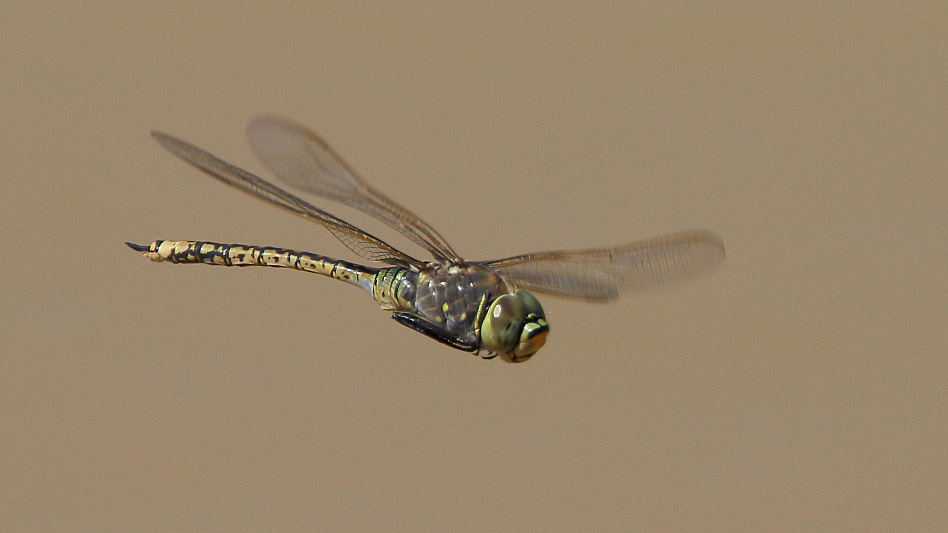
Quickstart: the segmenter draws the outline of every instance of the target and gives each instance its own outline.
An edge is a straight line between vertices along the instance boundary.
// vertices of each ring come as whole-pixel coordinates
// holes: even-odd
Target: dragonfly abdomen
[[[199,263],[224,266],[265,266],[291,268],[319,274],[341,280],[368,289],[374,282],[376,271],[359,265],[317,254],[280,248],[237,244],[227,244],[199,241],[179,241],[157,240],[147,247],[126,243],[132,248],[143,253],[147,259],[157,262],[188,263]]]
[[[414,311],[414,306],[418,274],[411,270],[401,267],[379,268],[374,277],[371,293],[384,311]]]

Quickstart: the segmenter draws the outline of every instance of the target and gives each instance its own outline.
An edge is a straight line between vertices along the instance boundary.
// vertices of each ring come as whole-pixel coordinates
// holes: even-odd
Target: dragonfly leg
[[[411,313],[397,312],[392,314],[392,318],[399,323],[448,346],[467,352],[476,352],[479,348],[477,343],[460,338],[447,332],[440,326]]]

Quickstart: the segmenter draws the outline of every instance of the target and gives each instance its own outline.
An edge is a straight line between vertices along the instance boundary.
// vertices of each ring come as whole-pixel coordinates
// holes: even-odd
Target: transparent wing
[[[191,144],[161,132],[152,132],[152,136],[165,148],[180,158],[225,183],[289,211],[309,220],[317,222],[325,227],[351,250],[363,258],[395,264],[422,267],[423,263],[394,248],[383,241],[248,172],[232,165]]]
[[[365,183],[319,136],[300,125],[287,120],[269,117],[258,117],[251,121],[247,130],[248,139],[251,147],[267,168],[280,180],[301,190],[340,202],[362,211],[384,222],[430,252],[440,262],[459,260],[458,255],[439,233],[417,216]]]
[[[490,266],[498,270],[508,286],[564,297],[596,301],[612,300],[627,292],[660,286],[707,271],[723,260],[725,254],[722,239],[710,232],[697,230],[609,248],[534,253],[488,262]]]

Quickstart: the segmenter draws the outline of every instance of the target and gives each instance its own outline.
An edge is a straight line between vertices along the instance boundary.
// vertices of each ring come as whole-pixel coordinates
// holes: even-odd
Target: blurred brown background
[[[114,2],[83,7],[6,6],[0,21],[0,164],[2,171],[0,353],[0,527],[5,530],[390,529],[779,529],[929,530],[948,527],[947,243],[948,9],[902,3],[890,8],[706,4],[636,7],[628,5],[307,3],[218,5]],[[488,259],[530,251],[615,244],[703,226],[721,233],[729,256],[722,268],[697,282],[604,306],[545,298],[552,331],[546,347],[526,365],[487,362],[447,349],[394,323],[368,296],[344,284],[296,272],[152,264],[124,247],[123,240],[200,239],[285,246],[354,259],[327,231],[218,184],[165,152],[147,134],[155,128],[180,136],[240,166],[263,173],[243,139],[245,122],[260,111],[291,117],[321,133],[371,182],[426,218],[470,259]],[[388,237],[378,224],[321,201],[331,211]]]

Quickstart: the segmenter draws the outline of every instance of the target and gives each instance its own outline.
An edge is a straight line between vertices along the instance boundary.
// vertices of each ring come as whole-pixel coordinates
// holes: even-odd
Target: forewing
[[[369,186],[315,133],[291,121],[269,117],[258,117],[248,124],[247,134],[250,146],[268,169],[280,180],[301,190],[343,203],[377,218],[426,249],[439,261],[458,260],[457,254],[438,232],[418,217],[386,196]]]
[[[610,301],[628,292],[656,287],[707,271],[723,260],[725,255],[723,241],[716,235],[707,231],[697,230],[609,248],[534,253],[488,262],[490,266],[498,270],[509,286],[558,296],[595,301]]]
[[[278,206],[309,220],[317,222],[325,227],[351,250],[362,257],[370,260],[421,267],[422,263],[373,236],[248,172],[230,164],[195,146],[169,135],[159,132],[152,132],[152,136],[165,148],[180,158],[215,178],[238,189]]]

